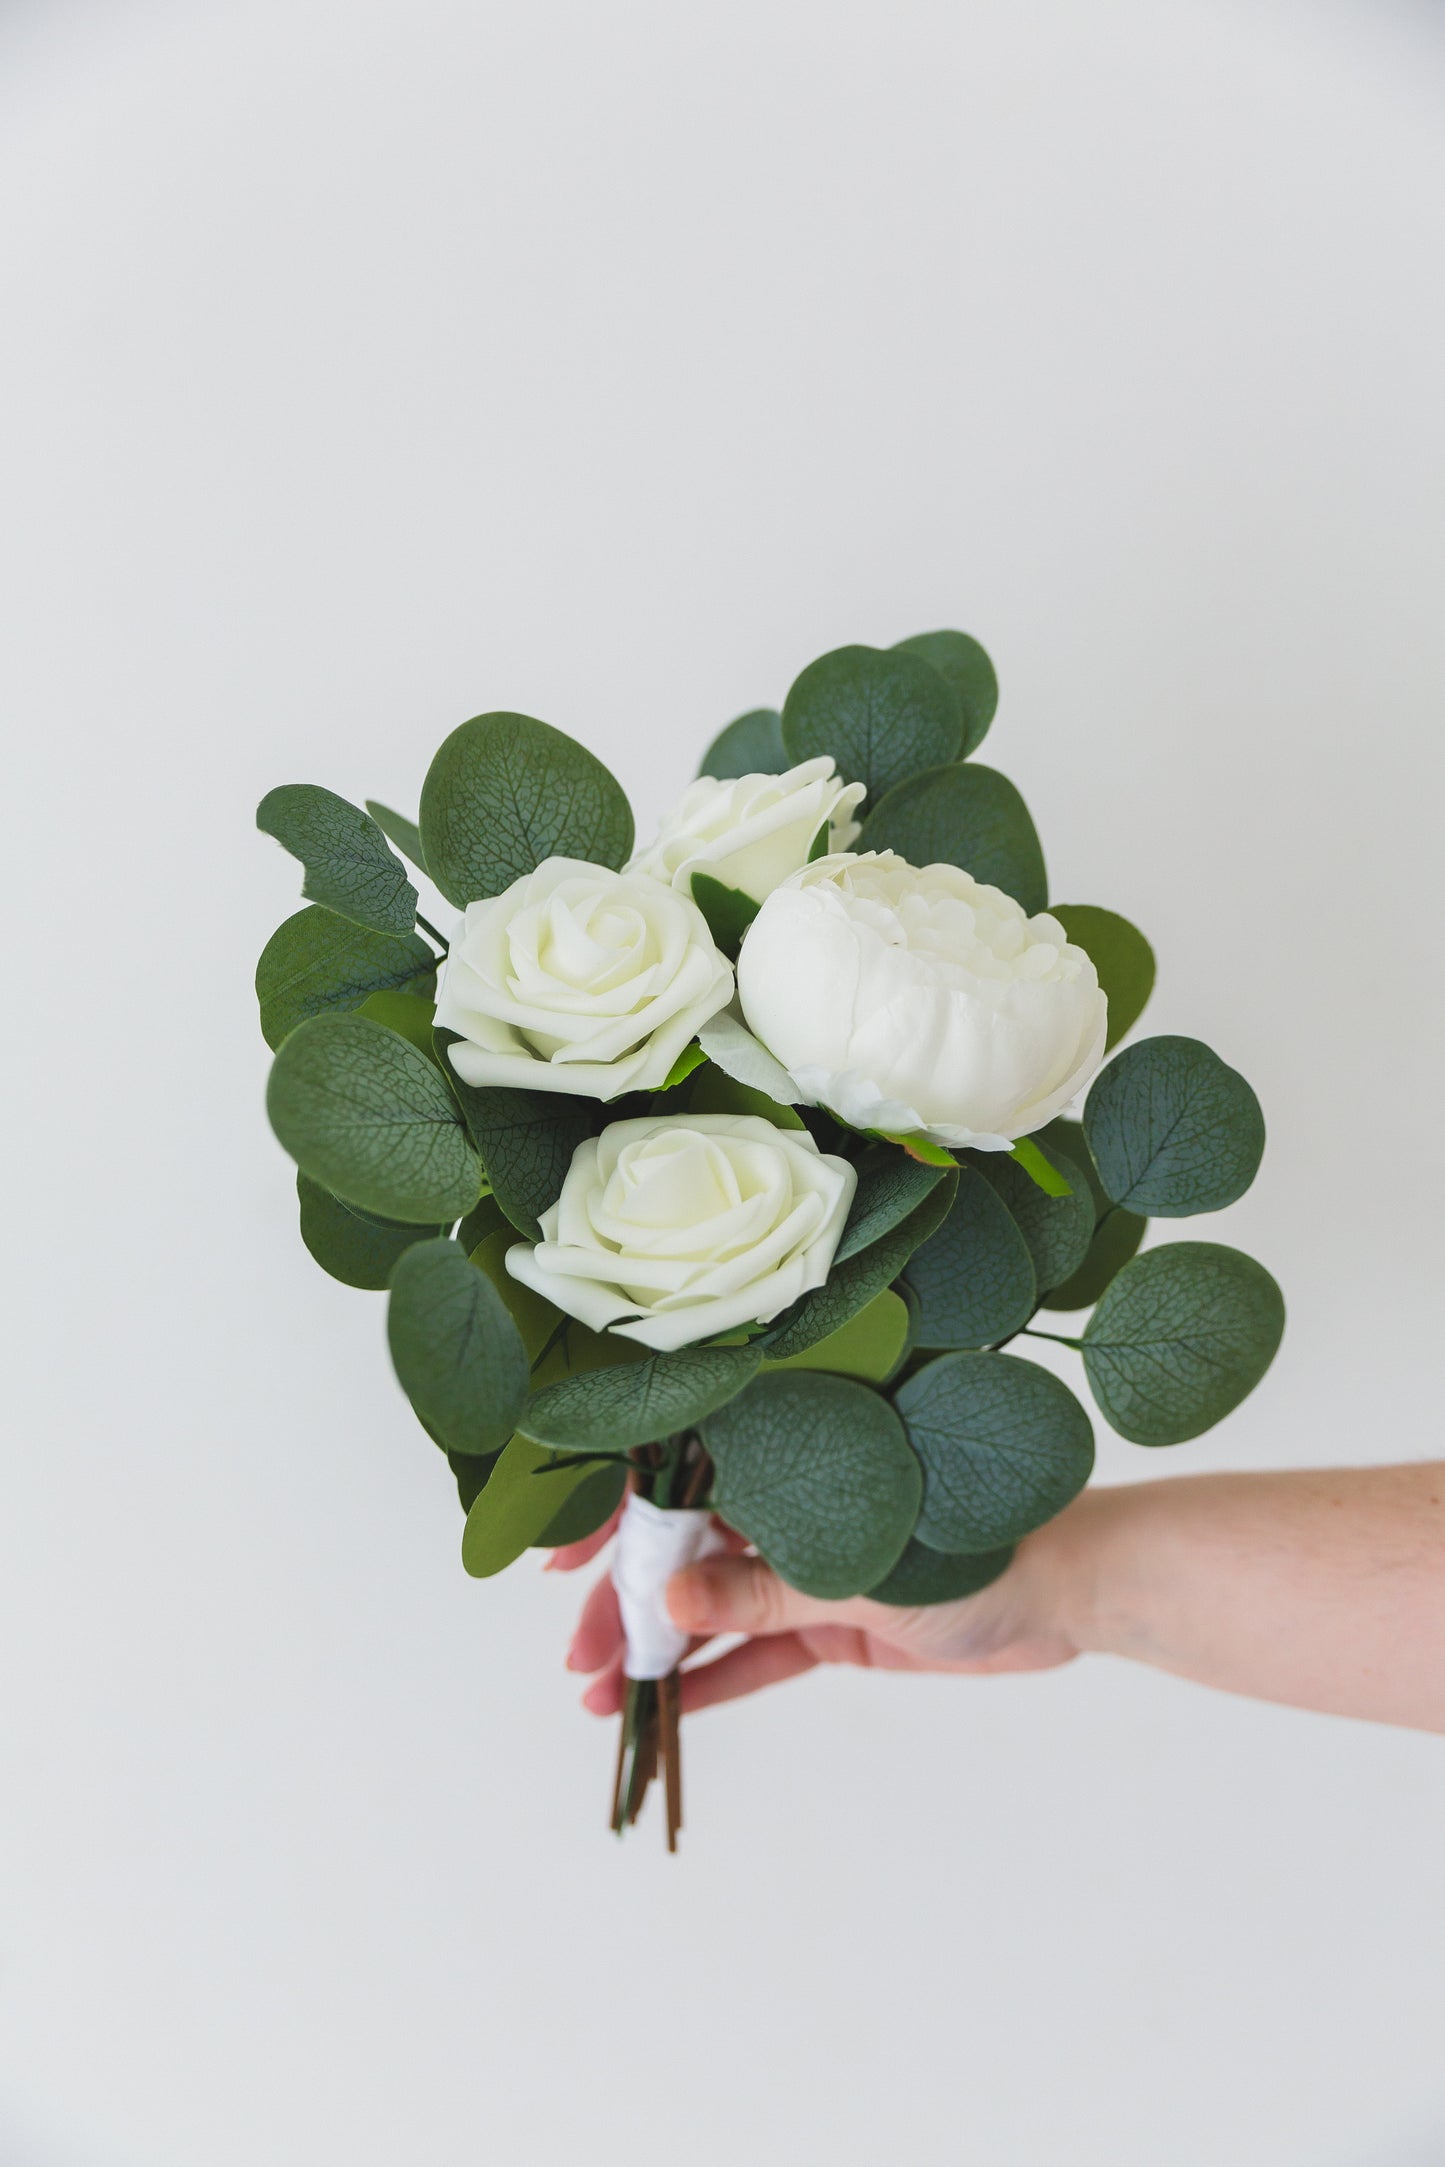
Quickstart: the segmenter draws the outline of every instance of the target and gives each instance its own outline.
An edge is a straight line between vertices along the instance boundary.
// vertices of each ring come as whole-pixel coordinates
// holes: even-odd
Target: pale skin
[[[1007,1573],[979,1594],[956,1602],[908,1611],[867,1601],[824,1602],[794,1592],[742,1545],[674,1576],[666,1595],[673,1618],[693,1634],[695,1656],[717,1635],[746,1635],[738,1646],[683,1673],[682,1709],[696,1710],[782,1682],[824,1663],[979,1675],[1056,1667],[1086,1653],[1122,1656],[1225,1691],[1314,1711],[1445,1733],[1445,1462],[1379,1468],[1193,1476],[1087,1491],[1055,1521],[1023,1540]],[[617,1712],[622,1698],[622,1636],[611,1579],[603,1578],[588,1595],[568,1657],[569,1668],[594,1675],[582,1703],[599,1716]],[[598,1554],[613,1530],[554,1553],[552,1569],[574,1570]]]

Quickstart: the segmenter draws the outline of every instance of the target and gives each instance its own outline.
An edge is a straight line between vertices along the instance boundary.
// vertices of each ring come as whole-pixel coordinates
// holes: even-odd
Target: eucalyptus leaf
[[[305,1174],[335,1195],[385,1217],[409,1223],[449,1223],[472,1209],[480,1192],[481,1169],[447,1085],[434,1064],[403,1038],[366,1018],[347,1013],[325,1013],[297,1025],[275,1056],[267,1091],[267,1110],[277,1137]]]
[[[418,825],[380,802],[367,799],[365,803],[366,810],[390,841],[423,874],[427,873]]]
[[[1026,1239],[1003,1199],[973,1164],[960,1170],[955,1199],[940,1228],[912,1254],[905,1268],[906,1282],[918,1300],[917,1346],[930,1349],[981,1348],[1011,1337],[1030,1319],[1037,1302],[1036,1277]]]
[[[573,1490],[536,1540],[535,1546],[553,1549],[584,1540],[604,1526],[618,1507],[626,1490],[628,1471],[625,1462],[590,1472]]]
[[[445,1237],[412,1246],[400,1257],[392,1273],[387,1336],[397,1376],[417,1412],[448,1452],[486,1456],[503,1449],[527,1400],[530,1377],[527,1356],[518,1329],[490,1278],[473,1264],[457,1243]]]
[[[687,1099],[688,1113],[719,1113],[751,1115],[768,1120],[777,1128],[804,1130],[805,1124],[793,1105],[777,1103],[763,1091],[752,1089],[709,1061],[692,1080]]]
[[[892,849],[919,867],[942,862],[962,867],[979,882],[1000,888],[1032,916],[1047,907],[1047,883],[1042,849],[1031,817],[1017,788],[999,772],[976,762],[935,767],[901,782],[868,812],[855,848],[860,852]]]
[[[1283,1298],[1272,1276],[1252,1258],[1224,1245],[1181,1241],[1154,1249],[1127,1262],[1102,1297],[1083,1331],[1083,1360],[1093,1395],[1113,1428],[1132,1442],[1154,1446],[1174,1445],[1201,1434],[1233,1410],[1262,1379],[1280,1345],[1285,1319]]]
[[[975,1554],[943,1553],[914,1540],[910,1540],[900,1559],[885,1579],[867,1591],[869,1599],[900,1607],[919,1607],[959,1600],[979,1592],[1004,1574],[1015,1553],[1012,1547]]]
[[[1166,1036],[1142,1040],[1124,1051],[1097,1076],[1084,1106],[1083,1129],[1104,1189],[1112,1201],[1145,1216],[1180,1217],[1221,1210],[1246,1192],[1258,1168],[1265,1144],[1265,1124],[1258,1100],[1246,1080],[1203,1043],[1186,1037]]]
[[[908,1348],[910,1339],[910,1312],[904,1299],[887,1287],[835,1333],[783,1361],[764,1360],[763,1371],[779,1368],[831,1371],[877,1384],[884,1383],[894,1374]]]
[[[731,887],[704,872],[694,871],[691,880],[692,898],[702,912],[716,946],[728,957],[735,960],[744,935],[758,914],[760,904],[743,891]]]
[[[649,1353],[641,1361],[573,1375],[534,1394],[521,1423],[528,1436],[557,1450],[621,1453],[696,1426],[707,1415],[740,1392],[758,1370],[761,1354],[755,1347],[694,1346],[667,1353]]]
[[[1154,987],[1156,967],[1153,950],[1141,932],[1120,914],[1094,905],[1054,904],[1050,911],[1063,927],[1071,943],[1084,949],[1092,960],[1108,1003],[1106,1050],[1111,1049],[1138,1020]]]
[[[831,651],[808,666],[790,688],[783,710],[782,733],[790,764],[828,754],[845,781],[865,783],[872,803],[908,776],[956,760],[962,747],[962,719],[956,695],[924,659],[898,649],[881,650],[859,645]]]
[[[618,869],[629,856],[634,840],[633,817],[622,788],[592,753],[565,734],[525,715],[498,711],[472,718],[450,734],[435,756],[422,788],[419,831],[430,875],[444,896],[459,909],[479,898],[498,894],[553,855]]]
[[[497,1203],[514,1226],[531,1240],[540,1239],[539,1215],[557,1201],[578,1145],[597,1131],[602,1110],[595,1101],[575,1095],[466,1084],[455,1072],[445,1050],[458,1034],[438,1030],[434,1038],[449,1083],[478,1152]]]
[[[958,1178],[956,1172],[946,1172],[935,1188],[901,1221],[841,1264],[835,1261],[823,1286],[804,1295],[764,1337],[761,1343],[770,1361],[785,1361],[837,1333],[902,1272],[912,1254],[940,1225],[952,1204]]]
[[[414,927],[417,893],[376,822],[362,810],[330,791],[315,785],[287,785],[271,790],[262,800],[256,815],[258,825],[304,865],[303,897],[379,933],[404,934]]]
[[[993,663],[982,645],[965,632],[942,630],[913,636],[896,643],[897,648],[919,655],[946,680],[959,705],[963,726],[962,758],[976,751],[986,735],[997,710],[999,687]]]
[[[835,1265],[866,1249],[905,1219],[938,1185],[946,1173],[943,1167],[920,1163],[891,1145],[874,1145],[863,1151],[857,1163],[857,1186],[835,1257]]]
[[[469,1510],[462,1540],[462,1563],[470,1576],[481,1578],[494,1576],[539,1540],[574,1491],[598,1471],[588,1460],[554,1467],[548,1451],[521,1434],[508,1443]]]
[[[388,1222],[379,1224],[375,1216],[360,1213],[298,1171],[297,1180],[301,1237],[309,1253],[325,1272],[342,1283],[361,1290],[380,1291],[387,1287],[393,1267],[406,1248],[444,1232],[439,1224],[411,1225]]]
[[[387,990],[371,994],[362,1002],[359,1013],[404,1037],[440,1068],[441,1062],[433,1042],[434,1001],[411,993]]]
[[[1082,1266],[1092,1244],[1095,1216],[1092,1196],[1084,1171],[1054,1146],[1047,1155],[1068,1183],[1069,1193],[1052,1197],[1009,1155],[997,1151],[970,1154],[970,1163],[995,1190],[1015,1220],[1028,1247],[1038,1289],[1042,1294],[1065,1280]]]
[[[514,1238],[515,1233],[493,1196],[485,1193],[457,1227],[455,1237],[461,1247],[470,1256],[487,1237],[503,1227],[510,1238]]]
[[[1057,1377],[1032,1362],[998,1352],[962,1352],[943,1355],[916,1373],[897,1392],[895,1402],[924,1470],[924,1497],[915,1532],[919,1541],[936,1550],[974,1554],[1004,1548],[1056,1515],[1086,1484],[1095,1459],[1091,1426],[1082,1405]]]
[[[786,1582],[808,1594],[829,1600],[855,1595],[877,1584],[900,1559],[913,1526],[921,1495],[920,1471],[896,1414],[883,1397],[846,1378],[802,1371],[774,1372],[758,1377],[745,1392],[703,1422],[703,1435],[715,1465],[714,1504],[726,1522],[752,1542]]]
[[[456,1481],[459,1499],[464,1513],[469,1511],[497,1465],[500,1455],[476,1456],[447,1453],[448,1462]]]
[[[266,944],[257,965],[255,980],[262,1034],[274,1051],[297,1024],[322,1011],[357,1009],[376,991],[401,991],[429,998],[435,991],[435,955],[418,934],[382,934],[356,924],[313,903],[286,919]]]
[[[782,733],[782,718],[777,710],[763,708],[746,712],[726,726],[710,744],[699,767],[699,775],[727,780],[750,774],[781,774],[792,764],[784,748]]]

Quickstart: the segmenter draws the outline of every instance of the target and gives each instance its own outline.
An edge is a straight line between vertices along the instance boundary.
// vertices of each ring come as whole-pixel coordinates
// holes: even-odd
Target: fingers
[[[611,1539],[616,1531],[622,1508],[620,1504],[604,1525],[585,1538],[574,1543],[559,1546],[555,1549],[544,1567],[545,1571],[572,1572],[590,1562]]]
[[[582,1706],[591,1713],[601,1716],[620,1714],[627,1689],[620,1652],[590,1685],[582,1697]]]
[[[610,1575],[605,1575],[590,1591],[584,1603],[566,1660],[567,1669],[584,1672],[599,1671],[621,1656],[623,1634],[618,1598]]]
[[[774,1636],[812,1625],[877,1625],[878,1607],[861,1598],[849,1603],[828,1602],[804,1595],[784,1584],[759,1557],[735,1556],[707,1559],[681,1571],[667,1584],[666,1599],[673,1622],[695,1634],[744,1633],[755,1636]]]
[[[745,1695],[811,1670],[820,1660],[795,1633],[781,1633],[747,1642],[714,1661],[682,1674],[680,1707],[685,1714]]]

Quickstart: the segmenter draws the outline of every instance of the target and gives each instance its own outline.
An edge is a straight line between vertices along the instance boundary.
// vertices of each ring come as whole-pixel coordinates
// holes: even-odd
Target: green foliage
[[[1083,1128],[1097,1171],[1110,1200],[1146,1216],[1179,1217],[1221,1210],[1246,1192],[1258,1168],[1265,1144],[1265,1124],[1258,1100],[1246,1080],[1201,1042],[1180,1036],[1146,1039],[1123,1051],[1095,1080],[1084,1107]]]
[[[277,1137],[305,1174],[336,1196],[381,1216],[408,1223],[449,1223],[473,1208],[480,1191],[480,1167],[447,1085],[432,1062],[397,1034],[353,1013],[325,1013],[297,1025],[278,1051],[267,1087],[267,1110]]]
[[[764,1360],[763,1369],[784,1368],[832,1371],[881,1385],[893,1375],[908,1348],[910,1337],[910,1312],[904,1300],[892,1290],[886,1288],[835,1333],[781,1362]]]
[[[573,1490],[536,1540],[534,1547],[553,1549],[584,1540],[605,1525],[621,1501],[627,1485],[628,1471],[625,1462],[591,1471]]]
[[[758,913],[760,905],[748,894],[725,884],[710,875],[695,870],[691,880],[692,898],[704,916],[715,945],[731,959],[736,960],[743,937]]]
[[[738,1081],[714,1064],[709,1063],[692,1078],[687,1101],[687,1110],[694,1114],[719,1113],[752,1115],[767,1120],[778,1128],[802,1130],[806,1125],[793,1106],[778,1103],[764,1093]]]
[[[868,1387],[841,1377],[799,1371],[766,1373],[702,1426],[715,1467],[714,1502],[723,1519],[754,1543],[782,1578],[807,1594],[830,1599],[854,1595],[876,1585],[899,1560],[913,1526],[921,1494],[920,1471],[894,1409]]]
[[[686,1081],[696,1069],[705,1064],[707,1058],[699,1045],[693,1042],[683,1048],[669,1071],[660,1088],[665,1091],[674,1089]]]
[[[955,1199],[941,1227],[907,1260],[906,1282],[918,1300],[916,1345],[930,1349],[981,1348],[1011,1337],[1032,1316],[1037,1298],[1035,1274],[1024,1234],[997,1191],[972,1164],[960,1171]]]
[[[297,1182],[301,1237],[312,1258],[331,1276],[350,1287],[377,1292],[387,1288],[393,1266],[406,1248],[444,1232],[440,1224],[412,1225],[378,1221],[373,1215],[360,1213],[298,1171]]]
[[[500,1455],[476,1456],[447,1453],[448,1463],[455,1478],[460,1502],[464,1513],[468,1513],[497,1465]]]
[[[698,769],[698,775],[730,780],[749,774],[776,774],[784,772],[791,763],[783,745],[781,715],[775,710],[764,708],[746,712],[726,726],[710,744]]]
[[[792,684],[783,708],[782,735],[790,763],[830,754],[844,780],[865,783],[871,803],[920,769],[936,768],[959,757],[962,741],[962,720],[956,696],[934,668],[919,657],[897,649],[885,651],[859,645],[834,650],[809,665]]]
[[[770,1360],[783,1362],[836,1333],[899,1275],[912,1254],[941,1224],[954,1197],[958,1174],[950,1171],[900,1222],[841,1264],[835,1262],[824,1285],[804,1295],[763,1337],[762,1344]]]
[[[1010,1156],[1032,1182],[1050,1198],[1058,1199],[1066,1197],[1073,1193],[1074,1184],[1050,1161],[1032,1138],[1026,1136],[1015,1140]]]
[[[1060,1380],[1032,1362],[995,1352],[963,1352],[943,1355],[920,1370],[897,1391],[896,1404],[924,1470],[924,1494],[915,1534],[926,1546],[943,1551],[976,1553],[1004,1548],[1057,1514],[1086,1484],[1094,1462],[1092,1429],[1084,1408]]]
[[[441,1062],[433,1042],[434,1001],[411,993],[387,990],[374,993],[362,1002],[359,1013],[404,1037],[440,1068]]]
[[[1083,1360],[1094,1398],[1112,1426],[1131,1442],[1154,1446],[1176,1444],[1201,1434],[1233,1410],[1264,1376],[1280,1344],[1285,1320],[1284,1300],[1272,1276],[1249,1256],[1223,1245],[1182,1241],[1149,1251],[1126,1264],[1101,1298],[1083,1333]]]
[[[933,1165],[920,1163],[891,1145],[876,1145],[864,1150],[857,1163],[857,1186],[834,1262],[841,1263],[879,1240],[905,1219],[944,1179],[945,1169]]]
[[[498,1204],[514,1226],[531,1240],[540,1239],[539,1215],[557,1200],[577,1146],[596,1131],[604,1111],[595,1101],[580,1096],[500,1087],[467,1085],[455,1072],[445,1050],[457,1040],[457,1034],[439,1030],[434,1037],[444,1069]]]
[[[469,1575],[480,1578],[495,1576],[541,1538],[576,1489],[598,1471],[590,1460],[555,1466],[548,1451],[521,1434],[509,1441],[468,1511],[462,1542],[462,1562]]]
[[[642,1360],[613,1368],[590,1370],[564,1379],[535,1393],[522,1420],[525,1434],[557,1450],[615,1454],[692,1427],[741,1391],[758,1370],[761,1357],[756,1347],[693,1346],[666,1353],[648,1353]]]
[[[949,629],[912,636],[896,643],[896,648],[919,655],[943,677],[958,701],[963,727],[963,739],[959,757],[966,758],[976,750],[986,735],[997,710],[999,691],[998,682],[992,661],[980,643],[967,634]]]
[[[1070,942],[1084,949],[1094,963],[1101,986],[1109,1000],[1106,1049],[1111,1049],[1137,1021],[1153,990],[1156,967],[1152,946],[1132,923],[1115,912],[1093,905],[1052,905],[1051,912],[1064,929]]]
[[[288,785],[271,790],[257,809],[257,826],[279,842],[304,865],[303,897],[379,933],[404,934],[414,927],[417,893],[374,819],[334,793],[315,785]]]
[[[1043,1307],[1061,1312],[1091,1307],[1124,1264],[1137,1252],[1148,1224],[1147,1219],[1110,1204],[1085,1142],[1081,1124],[1058,1118],[1037,1134],[1037,1143],[1068,1158],[1083,1173],[1091,1195],[1095,1217],[1095,1230],[1089,1250],[1078,1270],[1044,1296]]]
[[[485,1193],[457,1227],[455,1239],[469,1257],[487,1237],[499,1229],[505,1227],[509,1238],[514,1238],[514,1231],[493,1196]]]
[[[910,1540],[896,1565],[884,1580],[867,1591],[870,1599],[899,1607],[921,1607],[960,1599],[975,1594],[1001,1576],[1011,1562],[1015,1552],[1011,1547],[977,1554],[943,1553],[914,1540]]]
[[[365,801],[366,810],[390,841],[416,868],[425,874],[427,870],[418,827],[415,823],[381,803],[369,799]]]
[[[410,1246],[397,1262],[392,1275],[388,1319],[389,1346],[397,1376],[418,1414],[447,1451],[464,1455],[488,1455],[499,1451],[511,1436],[526,1402],[529,1385],[528,1359],[518,1329],[489,1277],[472,1263],[457,1243],[444,1237]]]
[[[416,934],[381,934],[356,924],[314,903],[287,918],[266,943],[257,966],[255,978],[262,1034],[274,1051],[297,1024],[322,1011],[356,1009],[377,991],[398,990],[429,998],[435,991],[435,958],[429,946]]]
[[[1016,787],[999,772],[975,762],[933,768],[902,781],[868,812],[855,848],[860,851],[892,849],[919,867],[941,862],[960,866],[981,883],[993,885],[1010,895],[1032,916],[1047,907],[1047,883],[1043,852],[1030,814]]]
[[[421,792],[420,835],[431,877],[444,896],[459,909],[477,898],[498,894],[550,856],[559,855],[618,869],[631,854],[634,836],[632,813],[622,789],[596,756],[565,734],[524,715],[499,711],[472,718],[450,734],[434,757]]]
[[[1090,1250],[1094,1229],[1094,1207],[1089,1186],[1083,1171],[1054,1146],[1048,1154],[1068,1184],[1068,1194],[1052,1197],[1010,1156],[997,1151],[970,1154],[970,1163],[995,1190],[1012,1215],[1028,1247],[1039,1292],[1047,1292],[1080,1268]]]

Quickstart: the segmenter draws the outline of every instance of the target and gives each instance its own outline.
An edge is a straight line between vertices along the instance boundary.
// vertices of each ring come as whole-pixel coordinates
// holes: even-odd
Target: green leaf
[[[418,1414],[448,1452],[479,1455],[500,1451],[512,1434],[528,1395],[529,1366],[520,1333],[492,1282],[451,1238],[444,1237],[409,1247],[394,1267],[388,1313],[388,1340],[397,1376]]]
[[[998,680],[990,657],[978,641],[963,632],[944,630],[909,637],[895,644],[899,649],[919,655],[943,677],[958,701],[963,724],[962,758],[974,753],[987,733],[996,712],[999,693]]]
[[[710,1062],[693,1080],[687,1101],[687,1111],[698,1114],[709,1113],[749,1114],[768,1120],[777,1128],[803,1130],[806,1125],[793,1106],[778,1103],[764,1093],[738,1081]]]
[[[746,712],[726,726],[710,744],[699,767],[699,775],[731,780],[749,774],[781,774],[791,765],[783,744],[781,715],[775,710],[764,708]]]
[[[562,856],[618,869],[631,853],[634,837],[632,814],[622,789],[596,756],[565,734],[524,715],[499,711],[472,718],[450,734],[434,758],[421,791],[420,831],[430,875],[444,896],[459,909],[477,898],[498,894],[550,856]]]
[[[940,861],[961,867],[982,883],[999,887],[1032,916],[1047,907],[1047,881],[1041,845],[1025,803],[1014,785],[996,770],[973,762],[933,768],[900,783],[869,811],[854,849],[860,852],[892,849],[920,868]]]
[[[1137,1021],[1149,998],[1155,979],[1155,956],[1149,943],[1133,924],[1115,912],[1094,905],[1051,905],[1051,913],[1063,927],[1070,942],[1084,949],[1091,958],[1108,1001],[1107,1049],[1111,1049]]]
[[[808,1293],[767,1332],[760,1343],[771,1361],[784,1362],[836,1333],[899,1275],[913,1253],[935,1230],[947,1213],[955,1193],[958,1175],[951,1171],[904,1219],[841,1264],[835,1261],[823,1286]]]
[[[1112,1205],[1104,1190],[1078,1122],[1057,1118],[1036,1134],[1035,1141],[1050,1151],[1064,1154],[1082,1171],[1089,1187],[1095,1215],[1095,1234],[1082,1266],[1044,1296],[1043,1307],[1058,1311],[1077,1310],[1092,1306],[1119,1270],[1137,1252],[1148,1224],[1147,1219]]]
[[[317,1012],[357,1009],[374,992],[393,989],[429,996],[435,991],[435,956],[417,934],[378,934],[317,905],[309,905],[284,921],[267,943],[258,962],[255,978],[262,1033],[274,1051],[296,1025]]]
[[[920,1607],[958,1600],[975,1594],[1001,1576],[1016,1555],[1012,1547],[977,1554],[943,1553],[911,1539],[897,1564],[884,1580],[867,1591],[870,1599],[900,1607]]]
[[[417,869],[426,874],[427,870],[419,830],[415,823],[381,803],[369,799],[365,801],[366,810],[387,837]]]
[[[1223,1209],[1247,1191],[1258,1168],[1265,1144],[1265,1124],[1258,1100],[1246,1080],[1203,1043],[1185,1037],[1165,1036],[1144,1040],[1125,1050],[1095,1079],[1084,1108],[1083,1130],[1105,1191],[1113,1201],[1146,1216],[1179,1217]]]
[[[433,1042],[434,1001],[403,992],[383,991],[369,996],[361,1005],[359,1013],[404,1037],[440,1068],[441,1062]]]
[[[732,888],[703,872],[694,872],[691,881],[692,898],[702,912],[716,946],[731,959],[736,960],[742,939],[760,910],[760,904],[745,892]]]
[[[913,1253],[906,1266],[906,1282],[919,1302],[916,1345],[931,1349],[981,1348],[1014,1335],[1033,1313],[1037,1298],[1035,1274],[1025,1237],[1000,1196],[974,1165],[961,1170],[954,1203],[938,1231]]]
[[[1029,1249],[1037,1287],[1042,1294],[1062,1282],[1083,1265],[1093,1238],[1095,1217],[1093,1200],[1085,1174],[1057,1148],[1051,1148],[1050,1156],[1068,1184],[1068,1194],[1052,1197],[1010,1156],[999,1152],[970,1154],[971,1163],[996,1191],[1016,1222]]]
[[[351,921],[381,933],[404,934],[414,927],[417,893],[374,819],[334,793],[315,785],[289,785],[271,790],[257,807],[256,824],[304,864],[303,896]]]
[[[397,1034],[353,1013],[327,1013],[298,1024],[277,1053],[268,1084],[267,1110],[277,1137],[305,1174],[335,1195],[385,1217],[409,1223],[450,1223],[477,1203],[481,1170],[447,1085],[433,1063]]]
[[[500,1455],[476,1456],[447,1453],[448,1463],[456,1480],[459,1499],[464,1513],[468,1513],[497,1465]]]
[[[780,1362],[764,1359],[764,1372],[777,1368],[832,1371],[877,1384],[886,1382],[896,1370],[909,1345],[910,1315],[905,1301],[891,1289],[885,1289],[831,1336]]]
[[[386,1289],[393,1266],[406,1249],[445,1231],[441,1224],[411,1225],[389,1222],[380,1225],[374,1217],[361,1214],[298,1171],[297,1184],[302,1239],[312,1258],[331,1276],[347,1286],[376,1292]]]
[[[826,1599],[848,1597],[872,1587],[898,1562],[913,1526],[922,1489],[919,1469],[894,1410],[866,1386],[844,1378],[807,1372],[771,1373],[756,1379],[743,1394],[706,1420],[702,1430],[715,1466],[714,1503],[722,1518],[755,1545],[784,1580],[805,1593]]]
[[[562,1312],[527,1285],[515,1279],[506,1268],[506,1255],[519,1239],[516,1230],[503,1219],[467,1251],[473,1264],[489,1277],[512,1318],[520,1334],[529,1362],[536,1362],[554,1338],[564,1320]]]
[[[462,1563],[470,1576],[489,1578],[513,1562],[545,1532],[573,1492],[598,1471],[590,1460],[553,1467],[547,1450],[521,1434],[508,1443],[469,1510],[462,1540]]]
[[[944,1146],[934,1141],[921,1132],[896,1132],[878,1131],[873,1133],[881,1141],[902,1150],[909,1158],[931,1167],[945,1168],[954,1167],[959,1163],[955,1154]]]
[[[944,1179],[945,1169],[929,1164],[922,1164],[887,1144],[867,1148],[857,1160],[857,1186],[835,1257],[835,1266],[872,1245],[905,1219]]]
[[[1091,1425],[1082,1405],[1058,1378],[1030,1361],[995,1352],[962,1352],[941,1356],[911,1377],[896,1394],[896,1404],[924,1469],[924,1498],[915,1533],[922,1543],[940,1551],[977,1553],[1001,1549],[1056,1515],[1086,1484],[1095,1458]]]
[[[760,1352],[754,1347],[699,1346],[648,1355],[640,1361],[609,1369],[592,1370],[549,1385],[534,1395],[522,1420],[525,1434],[558,1450],[620,1453],[692,1427],[743,1389],[760,1365]]]
[[[574,1489],[536,1540],[535,1547],[554,1548],[584,1540],[605,1525],[621,1501],[627,1485],[628,1471],[625,1462],[593,1471]]]
[[[515,1238],[515,1233],[493,1196],[486,1193],[456,1227],[455,1239],[470,1257],[485,1239],[494,1232],[505,1227],[509,1240]]]
[[[557,1200],[578,1144],[596,1132],[600,1110],[596,1102],[576,1095],[544,1093],[505,1087],[468,1085],[456,1074],[445,1051],[458,1035],[442,1030],[434,1034],[443,1068],[477,1149],[496,1201],[513,1225],[531,1240],[540,1239],[539,1215]]]
[[[688,1079],[695,1070],[706,1062],[706,1057],[699,1046],[694,1042],[684,1047],[660,1087],[664,1091],[673,1089]]]
[[[1285,1318],[1283,1296],[1270,1274],[1251,1257],[1223,1245],[1182,1241],[1154,1249],[1126,1264],[1101,1298],[1083,1333],[1083,1358],[1091,1389],[1108,1422],[1130,1442],[1158,1446],[1176,1444],[1201,1434],[1233,1410],[1264,1376],[1280,1344]]]
[[[1035,1142],[1030,1137],[1022,1137],[1015,1141],[1010,1155],[1022,1170],[1046,1196],[1056,1199],[1067,1197],[1073,1192],[1073,1185],[1049,1160]]]
[[[897,649],[885,651],[859,645],[834,650],[809,665],[794,682],[785,701],[781,733],[791,763],[830,754],[845,781],[862,781],[872,802],[919,770],[940,766],[960,756],[963,723],[956,698],[932,667],[920,658]]]

